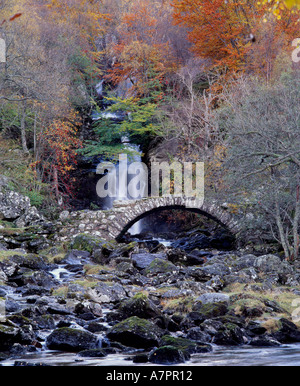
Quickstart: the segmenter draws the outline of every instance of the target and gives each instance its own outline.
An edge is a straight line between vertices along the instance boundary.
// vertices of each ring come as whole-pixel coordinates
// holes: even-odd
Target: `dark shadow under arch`
[[[188,208],[182,205],[165,205],[167,206],[163,206],[152,209],[138,216],[133,220],[129,222],[128,223],[119,234],[116,238],[117,241],[120,242],[122,241],[123,237],[126,233],[135,223],[151,214],[160,212],[166,210],[179,210],[191,212],[199,214],[205,217],[214,221],[218,224],[220,225],[228,231],[231,235],[235,236],[231,231],[226,224],[222,223],[218,218],[200,209],[196,208]]]

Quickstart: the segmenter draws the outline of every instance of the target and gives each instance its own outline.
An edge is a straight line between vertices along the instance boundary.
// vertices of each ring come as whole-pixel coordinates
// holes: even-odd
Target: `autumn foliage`
[[[77,128],[80,122],[77,114],[74,112],[69,115],[68,119],[55,120],[41,132],[38,139],[40,150],[43,156],[42,160],[34,164],[35,168],[39,168],[43,181],[49,182],[52,187],[52,191],[57,201],[63,196],[66,204],[73,193],[73,186],[72,182],[69,178],[70,171],[74,170],[77,164],[77,151],[82,145],[81,140],[76,137],[77,133]]]
[[[141,0],[132,3],[129,9],[121,18],[121,23],[117,29],[119,41],[111,47],[112,53],[115,57],[116,61],[109,73],[108,78],[116,84],[128,79],[132,82],[132,87],[133,91],[141,95],[147,93],[145,86],[150,79],[153,79],[153,74],[155,74],[155,79],[162,81],[166,75],[176,70],[178,64],[175,61],[170,43],[164,34],[162,23],[167,20],[170,15],[167,8],[157,1]]]
[[[188,37],[192,44],[192,50],[198,56],[210,59],[212,66],[218,66],[227,71],[246,71],[250,68],[260,72],[261,66],[258,62],[260,58],[256,58],[256,63],[252,62],[252,52],[260,51],[260,55],[265,56],[271,40],[272,45],[281,48],[287,48],[291,43],[290,39],[297,29],[297,22],[299,18],[299,13],[289,9],[282,4],[276,11],[276,16],[269,12],[277,1],[260,2],[253,0],[228,1],[218,0],[173,0],[174,19],[177,24],[188,28]],[[280,41],[284,33],[286,38],[284,47]],[[263,30],[263,39],[261,33]]]
[[[28,166],[33,168],[39,181],[48,185],[56,202],[73,194],[72,171],[76,166],[77,150],[82,146],[88,148],[89,140],[97,144],[96,150],[100,152],[108,145],[116,148],[120,144],[119,137],[125,133],[134,136],[138,143],[143,143],[145,136],[161,135],[179,141],[186,157],[194,159],[207,150],[218,155],[223,147],[217,142],[218,128],[211,122],[215,111],[222,103],[222,92],[232,79],[237,79],[240,75],[255,76],[271,84],[291,62],[292,41],[299,37],[300,13],[298,0],[46,0],[0,0],[0,17],[1,37],[7,41],[7,63],[0,68],[0,131],[18,129],[18,143],[28,159]],[[126,114],[131,112],[131,118],[118,125],[103,121],[96,131],[87,124],[98,98],[95,86],[103,80],[103,90],[109,94],[106,102]],[[212,175],[218,174],[219,165],[215,160]]]

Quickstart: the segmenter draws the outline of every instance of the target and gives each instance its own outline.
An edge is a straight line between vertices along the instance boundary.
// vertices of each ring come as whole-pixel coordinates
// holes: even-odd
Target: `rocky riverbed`
[[[3,246],[0,252],[0,294],[2,301],[2,319],[0,325],[0,357],[4,364],[8,359],[16,364],[26,364],[23,359],[28,354],[35,354],[53,351],[60,353],[75,353],[77,360],[84,361],[97,358],[128,356],[133,363],[171,364],[189,363],[195,356],[211,354],[218,346],[280,347],[284,344],[300,342],[300,333],[295,320],[295,303],[300,296],[299,285],[300,276],[298,264],[291,264],[272,254],[258,255],[235,251],[224,251],[209,249],[187,251],[183,249],[168,247],[153,241],[119,244],[115,242],[107,243],[98,238],[83,234],[78,236],[67,246],[53,246],[33,254],[23,249],[8,249]]]

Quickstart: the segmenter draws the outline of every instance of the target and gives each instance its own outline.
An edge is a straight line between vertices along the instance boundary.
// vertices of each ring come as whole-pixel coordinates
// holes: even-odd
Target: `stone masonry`
[[[101,238],[108,241],[114,239],[118,239],[124,235],[131,226],[137,221],[151,213],[162,209],[181,209],[191,211],[202,214],[214,220],[227,228],[232,234],[237,234],[239,230],[237,221],[233,218],[231,213],[224,207],[217,206],[214,202],[208,202],[195,198],[191,198],[169,196],[165,197],[157,197],[126,201],[115,201],[112,209],[94,211],[88,210],[73,212],[62,212],[60,216],[60,229],[58,238],[61,240],[70,240],[77,235],[84,233]]]

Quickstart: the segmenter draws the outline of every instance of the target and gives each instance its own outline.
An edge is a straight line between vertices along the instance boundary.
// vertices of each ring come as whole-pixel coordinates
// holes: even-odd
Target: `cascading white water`
[[[118,165],[117,164],[115,170],[108,170],[108,178],[113,177],[113,173],[116,173],[117,181],[119,181],[117,188],[116,197],[107,197],[105,201],[104,209],[109,209],[113,206],[113,202],[117,200],[119,201],[126,200],[139,199],[145,197],[147,194],[147,181],[140,181],[140,186],[131,186],[131,196],[128,195],[128,185],[130,181],[130,176],[128,173],[128,168],[123,168]],[[135,162],[141,163],[142,159],[140,147],[138,145],[132,144],[127,136],[121,138],[123,146],[129,153],[127,161],[127,166]],[[117,112],[104,111],[99,112],[95,111],[92,116],[93,120],[104,119],[121,120],[125,117]],[[139,220],[129,230],[130,235],[135,235],[141,233],[143,220]],[[96,86],[96,91],[99,96],[103,96],[104,82],[102,79]],[[132,86],[126,83],[128,89]],[[130,120],[130,112],[128,115]]]
[[[127,170],[125,171],[119,169],[120,174],[119,177],[119,182],[126,178],[127,184],[120,184],[118,194],[118,200],[126,199],[127,200],[134,199],[138,199],[144,197],[146,193],[146,185],[147,187],[146,181],[142,182],[142,186],[138,187],[133,185],[133,191],[131,192],[134,198],[128,196],[128,183],[130,182],[130,178],[128,174],[125,176],[121,174],[127,173]],[[128,164],[135,162],[142,162],[141,152],[139,146],[135,145],[136,144],[131,144],[127,136],[122,137],[122,142],[125,148],[131,152],[131,155],[129,156],[129,160]],[[139,220],[130,228],[128,232],[132,235],[136,235],[141,233],[143,220]]]

